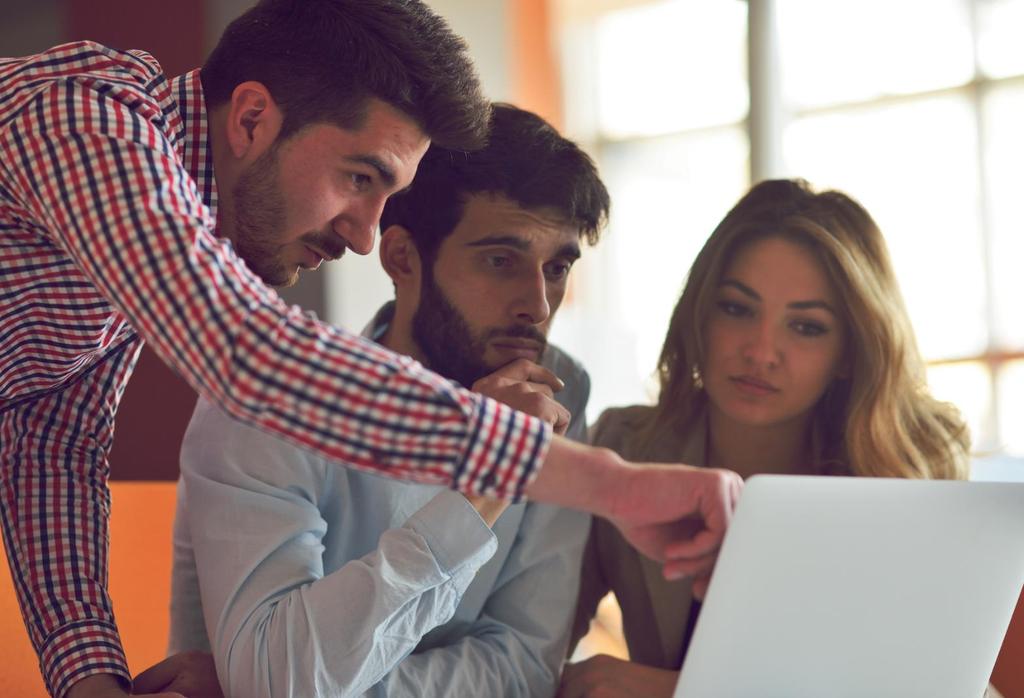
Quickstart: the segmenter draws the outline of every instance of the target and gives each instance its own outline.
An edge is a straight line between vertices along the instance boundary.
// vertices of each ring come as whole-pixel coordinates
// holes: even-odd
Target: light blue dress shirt
[[[199,401],[182,450],[172,592],[171,651],[211,647],[225,694],[233,698],[371,696],[551,696],[556,690],[576,601],[581,556],[589,527],[588,515],[532,502],[509,506],[491,531],[463,495],[443,488],[409,484],[343,468],[231,419],[214,405]],[[569,435],[582,440],[586,432],[584,411],[590,383],[580,365],[552,346],[543,362],[567,383],[558,396],[574,416]],[[382,332],[380,314],[371,329]]]

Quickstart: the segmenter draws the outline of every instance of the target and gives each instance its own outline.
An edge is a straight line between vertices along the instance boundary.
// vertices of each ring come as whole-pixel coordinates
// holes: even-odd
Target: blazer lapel
[[[683,639],[686,633],[690,611],[693,600],[690,579],[668,581],[663,578],[661,565],[637,553],[637,558],[644,581],[653,619],[664,660],[662,667],[679,669],[682,662]],[[678,434],[676,439],[666,439],[653,454],[657,460],[703,467],[706,462],[705,446],[707,425],[706,417],[700,419],[686,435]]]

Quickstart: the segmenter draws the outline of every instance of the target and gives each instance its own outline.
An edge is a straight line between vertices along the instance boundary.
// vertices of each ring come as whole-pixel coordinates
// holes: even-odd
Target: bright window
[[[864,0],[854,3],[776,0],[774,18],[751,12],[742,0],[559,0],[568,132],[596,156],[613,197],[613,215],[606,239],[581,264],[573,297],[555,326],[554,338],[588,365],[594,379],[591,419],[605,407],[653,399],[652,375],[670,314],[698,248],[731,205],[757,178],[800,175],[819,187],[838,187],[862,201],[885,233],[935,395],[956,403],[966,418],[979,451],[1024,455],[1024,388],[1024,275],[1018,271],[1024,256],[1024,52],[1020,50],[1024,0]],[[779,106],[778,126],[767,138],[752,124],[751,95],[767,91]],[[767,34],[777,52],[778,72],[747,79],[747,56]],[[754,165],[753,152],[764,152],[768,138],[773,161]]]
[[[744,123],[747,111],[746,50],[746,4],[737,0],[687,0],[683,2],[627,3],[625,7],[594,13],[592,4],[579,2],[575,13],[569,11],[564,30],[566,90],[569,130],[597,159],[613,200],[610,226],[599,247],[589,250],[575,275],[573,300],[562,308],[551,338],[582,360],[594,377],[588,414],[592,421],[605,407],[652,400],[654,384],[652,376],[671,313],[693,259],[711,229],[748,186],[748,140]]]

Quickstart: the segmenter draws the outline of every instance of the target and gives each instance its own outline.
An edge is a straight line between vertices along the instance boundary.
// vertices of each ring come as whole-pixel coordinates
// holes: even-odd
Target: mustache
[[[333,233],[323,233],[311,232],[301,237],[302,242],[322,251],[331,259],[338,259],[343,255],[348,247],[347,243],[337,235]]]
[[[547,337],[536,328],[531,326],[520,325],[503,328],[493,328],[487,331],[484,337],[485,341],[502,338],[527,339],[538,343],[542,349],[546,347],[547,343]]]

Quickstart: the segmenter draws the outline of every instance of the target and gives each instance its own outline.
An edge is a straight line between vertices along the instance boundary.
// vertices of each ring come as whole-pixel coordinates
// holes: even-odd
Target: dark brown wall
[[[115,441],[111,460],[112,478],[124,480],[173,480],[177,478],[180,441],[196,399],[195,393],[146,347],[124,395],[116,420]],[[169,77],[199,66],[204,58],[204,0],[178,0],[162,3],[134,0],[70,0],[64,4],[64,41],[88,39],[122,49],[139,48],[150,52],[160,62]]]
[[[206,38],[219,35],[222,27],[206,27],[207,17],[214,16],[217,24],[223,24],[245,9],[247,2],[219,2],[214,7],[214,0],[178,0],[168,3],[134,0],[71,0],[60,5],[63,11],[60,20],[64,41],[89,39],[121,49],[138,48],[148,51],[160,62],[168,76],[174,76],[200,66],[206,55]],[[148,347],[143,352],[123,397],[116,421],[115,439],[111,460],[112,478],[122,480],[177,480],[180,444],[197,396],[186,383],[163,364]],[[304,274],[298,285],[281,293],[285,300],[324,315],[324,279],[322,274]]]

